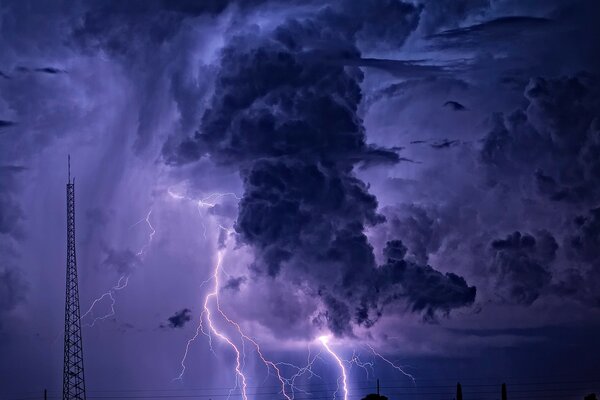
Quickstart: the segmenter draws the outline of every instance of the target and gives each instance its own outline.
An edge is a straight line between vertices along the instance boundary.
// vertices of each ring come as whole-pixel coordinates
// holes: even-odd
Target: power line
[[[88,393],[116,393],[155,392],[187,392],[200,391],[223,390],[230,390],[232,387],[219,386],[221,387],[213,386],[212,387],[180,389],[171,388],[161,389],[105,389],[87,390]],[[600,383],[600,378],[594,379],[571,381],[549,381],[525,382],[515,383],[508,381],[504,382],[512,387],[533,386],[547,386],[566,385]],[[455,384],[449,385],[422,385],[417,383],[416,385],[404,386],[388,386],[382,385],[381,389],[410,389],[412,390],[438,388],[455,388]],[[336,381],[331,383],[299,384],[292,385],[299,388],[308,387],[337,387]],[[493,384],[462,384],[463,388],[495,387],[499,385],[497,382]],[[275,389],[281,386],[246,386],[250,389]],[[353,390],[368,389],[374,387],[373,386],[354,386]],[[382,380],[382,382],[402,382],[399,380]],[[56,391],[49,391],[50,394]],[[24,393],[34,393],[32,392],[21,392]],[[365,383],[364,381],[357,383]],[[547,389],[552,391],[552,388]]]

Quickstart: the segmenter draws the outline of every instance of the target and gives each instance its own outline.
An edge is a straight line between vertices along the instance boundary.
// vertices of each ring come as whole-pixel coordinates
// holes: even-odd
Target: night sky
[[[240,370],[247,379],[247,399],[285,399],[276,370],[295,399],[331,399],[342,380],[336,354],[347,373],[348,399],[357,399],[374,390],[377,377],[389,398],[450,399],[459,380],[468,399],[498,399],[503,381],[516,399],[582,399],[585,394],[600,390],[600,75],[600,2],[545,0],[352,0],[0,1],[0,6],[0,400],[39,398],[46,387],[54,399],[61,395],[65,288],[67,155],[71,155],[71,175],[75,177],[77,245],[87,398],[224,398],[243,399],[234,346],[242,353]],[[212,331],[207,317],[231,344]],[[262,362],[256,346],[272,364]]]

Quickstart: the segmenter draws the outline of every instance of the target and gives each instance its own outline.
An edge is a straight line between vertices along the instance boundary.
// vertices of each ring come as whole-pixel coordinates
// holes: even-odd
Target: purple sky
[[[82,315],[100,298],[82,321],[88,396],[158,396],[178,393],[222,397],[235,382],[234,351],[221,340],[200,335],[189,348],[182,379],[178,380],[186,344],[196,331],[220,251],[223,255],[218,294],[222,310],[290,377],[317,355],[312,370],[297,377],[297,399],[332,397],[340,371],[317,337],[332,334],[329,344],[346,362],[352,399],[368,393],[379,376],[391,398],[421,393],[421,399],[452,397],[456,380],[466,383],[465,391],[486,400],[499,396],[468,384],[539,383],[512,390],[524,398],[534,398],[552,382],[582,382],[565,386],[564,399],[599,390],[600,280],[600,109],[599,6],[595,1],[438,0],[216,1],[41,2],[20,0],[0,2],[0,399],[37,397],[46,387],[54,397],[61,393],[65,264],[65,193],[67,153],[76,183],[77,247]],[[245,370],[251,399],[275,398],[278,384],[247,340]],[[217,315],[214,320],[240,347],[242,343],[234,327]],[[370,350],[401,365],[417,380],[413,382]]]

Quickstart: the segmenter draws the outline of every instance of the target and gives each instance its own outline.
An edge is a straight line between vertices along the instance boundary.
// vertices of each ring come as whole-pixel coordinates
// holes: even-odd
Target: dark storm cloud
[[[567,237],[566,244],[569,251],[568,255],[573,259],[587,263],[596,268],[600,263],[600,207],[589,210],[587,214],[578,216],[573,220],[574,231]]]
[[[399,158],[395,151],[367,144],[363,125],[357,111],[362,98],[360,85],[363,75],[358,68],[329,62],[327,58],[313,57],[315,53],[347,54],[350,59],[360,59],[360,52],[342,31],[329,29],[330,24],[340,22],[328,10],[313,19],[288,21],[280,25],[268,36],[245,35],[233,39],[223,52],[214,95],[197,134],[181,144],[177,152],[164,154],[169,162],[176,164],[188,162],[208,154],[216,163],[240,167],[245,192],[240,202],[236,228],[241,240],[254,248],[256,260],[253,266],[255,273],[275,278],[284,275],[321,298],[326,310],[315,321],[324,321],[336,335],[351,334],[353,323],[369,326],[376,321],[384,306],[394,300],[406,302],[413,311],[423,313],[431,319],[437,310],[446,313],[454,308],[471,304],[475,293],[460,277],[451,274],[443,275],[430,267],[399,261],[376,269],[373,250],[363,232],[365,227],[383,223],[384,217],[377,213],[377,199],[369,193],[367,185],[353,174],[355,166],[398,162]]]
[[[141,261],[138,255],[137,255],[128,249],[121,250],[105,247],[103,251],[105,256],[102,262],[102,266],[112,269],[122,275],[128,275],[139,265]]]
[[[368,2],[348,0],[341,2],[344,14],[340,17],[356,32],[359,47],[366,47],[373,46],[377,47],[398,48],[403,44],[410,33],[414,31],[420,20],[421,6],[398,0],[372,0]]]
[[[338,60],[345,65],[367,67],[381,70],[387,72],[396,77],[405,78],[418,78],[437,77],[451,74],[462,67],[462,63],[452,62],[446,62],[441,65],[435,65],[429,64],[424,60],[412,61],[414,60],[401,60],[373,58],[355,58],[349,57]]]
[[[19,179],[25,168],[21,166],[8,165],[0,166],[0,233],[5,234],[15,239],[20,239],[23,234],[21,226],[21,222],[25,216],[20,204],[15,195],[20,183]]]
[[[474,304],[476,293],[476,288],[467,284],[465,279],[453,273],[442,274],[428,265],[419,265],[404,259],[407,250],[401,241],[395,240],[387,243],[384,249],[384,255],[387,259],[386,263],[380,267],[378,279],[375,290],[383,290],[385,298],[384,302],[389,303],[400,298],[405,299],[413,311],[422,312],[425,319],[434,320],[437,310],[449,314],[452,309]],[[385,287],[391,284],[394,289],[386,293]]]
[[[218,2],[210,1],[197,3],[195,7],[189,2],[172,2],[135,0],[116,3],[97,2],[92,4],[84,14],[80,25],[75,28],[73,32],[74,37],[84,49],[88,51],[99,49],[107,50],[116,55],[123,56],[138,54],[139,55],[149,50],[147,44],[139,40],[143,38],[153,44],[167,43],[177,33],[183,20],[188,17],[196,15],[218,13],[225,9],[228,4],[228,1]]]
[[[572,297],[585,304],[595,307],[600,307],[600,296],[598,289],[600,282],[600,241],[600,208],[596,207],[590,210],[586,214],[577,216],[573,221],[573,225],[570,233],[565,239],[565,245],[569,261],[574,264],[556,285],[557,292],[562,295]]]
[[[191,309],[185,308],[175,313],[175,314],[168,318],[168,327],[175,329],[176,328],[181,328],[188,322],[192,319],[191,314]]]
[[[22,223],[25,215],[18,199],[14,194],[18,190],[20,176],[26,168],[21,166],[5,165],[0,167],[0,236],[2,240],[0,244],[0,253],[1,257],[0,264],[0,334],[4,328],[6,315],[25,298],[27,286],[25,279],[16,264],[14,244],[23,239],[24,233]]]
[[[247,277],[245,276],[240,276],[238,277],[230,277],[222,287],[221,289],[222,291],[229,290],[236,292],[240,290],[241,285],[242,285],[247,281]]]
[[[552,278],[550,265],[555,259],[558,246],[553,236],[547,232],[540,232],[536,237],[516,231],[505,238],[495,240],[490,244],[493,259],[490,271],[497,275],[498,281],[497,285],[498,293],[507,300],[525,305],[532,304],[550,284]]]
[[[458,140],[443,139],[443,140],[435,142],[436,143],[431,143],[430,146],[431,147],[435,149],[444,149],[453,147],[460,143],[459,142]]]
[[[7,128],[11,127],[15,125],[15,122],[6,120],[0,120],[0,129]]]
[[[466,107],[462,104],[456,101],[446,101],[444,104],[444,106],[449,108],[455,111],[461,111],[466,110]]]
[[[481,154],[482,161],[488,168],[488,172],[492,182],[511,180],[516,176],[530,180],[538,189],[539,194],[555,201],[574,203],[592,204],[600,199],[600,87],[597,77],[589,74],[580,74],[576,76],[553,79],[536,78],[530,81],[525,91],[527,105],[507,115],[496,115],[494,122],[494,127],[484,138]]]
[[[229,7],[250,7],[261,2],[213,1],[192,2],[148,1],[130,1],[122,3],[95,2],[86,9],[78,23],[72,30],[72,40],[83,54],[106,53],[130,73],[128,77],[138,96],[135,110],[139,122],[136,132],[135,150],[141,152],[150,145],[167,119],[173,118],[169,113],[171,106],[175,106],[179,114],[174,134],[188,135],[197,125],[200,112],[204,106],[203,97],[210,89],[213,79],[212,66],[203,64],[203,56],[198,57],[222,34],[214,22]],[[212,25],[216,32],[209,30]]]
[[[554,292],[561,297],[572,298],[586,305],[596,308],[600,308],[600,294],[598,290],[600,282],[600,208],[594,208],[585,213],[574,218],[569,234],[565,237],[564,244],[567,258],[570,266],[557,280],[553,287]]]
[[[408,259],[418,264],[424,265],[428,263],[430,254],[434,253],[439,249],[443,238],[441,233],[440,224],[436,215],[429,212],[426,208],[411,204],[408,204],[395,207],[388,207],[383,210],[384,215],[386,216],[388,228],[391,231],[390,236],[398,237],[406,247]]]
[[[24,279],[18,269],[5,265],[5,260],[2,260],[2,264],[0,264],[0,334],[3,333],[5,322],[5,318],[8,313],[15,308],[15,306],[24,300],[27,287]]]
[[[32,72],[37,73],[43,73],[52,75],[57,74],[66,73],[66,71],[55,67],[42,67],[32,68],[21,66],[17,66],[15,70],[22,73],[28,73]]]
[[[457,27],[465,18],[471,15],[476,15],[490,6],[490,0],[428,0],[426,1],[421,1],[423,9],[421,16],[421,22],[419,27],[425,35],[429,35],[441,29]]]
[[[507,35],[516,36],[526,32],[530,32],[536,29],[545,27],[552,21],[546,18],[526,16],[510,16],[508,17],[503,17],[464,27],[444,31],[430,36],[432,38],[442,39],[447,45],[454,43],[461,46],[469,44],[476,46],[481,46],[483,40],[496,40],[500,35],[504,40]]]
[[[53,67],[43,67],[41,68],[35,68],[34,71],[36,72],[40,72],[49,74],[53,74],[66,73],[66,71],[64,70]]]

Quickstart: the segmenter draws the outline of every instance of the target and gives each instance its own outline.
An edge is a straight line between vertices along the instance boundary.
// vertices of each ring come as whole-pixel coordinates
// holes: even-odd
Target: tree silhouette
[[[596,395],[595,393],[591,393],[584,397],[584,400],[598,400]]]
[[[362,399],[363,400],[387,400],[389,399],[385,396],[372,393],[373,394],[369,394]]]

